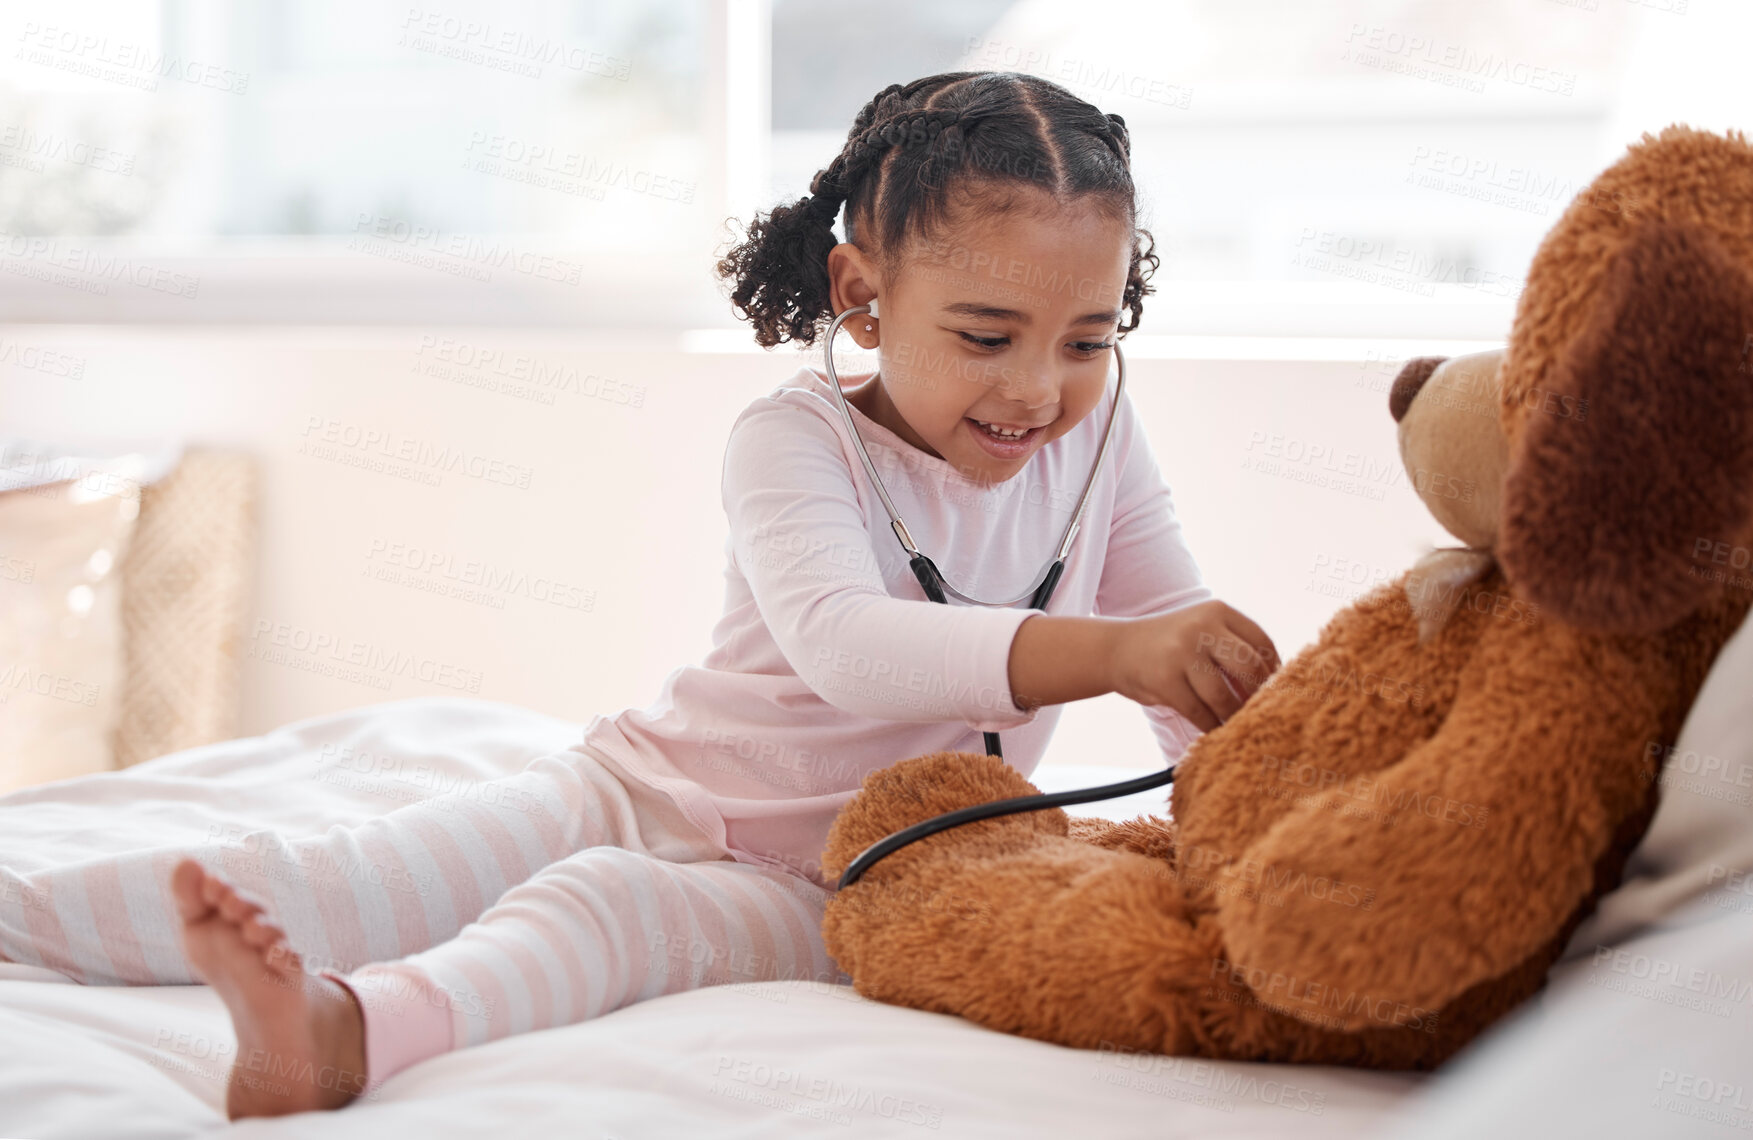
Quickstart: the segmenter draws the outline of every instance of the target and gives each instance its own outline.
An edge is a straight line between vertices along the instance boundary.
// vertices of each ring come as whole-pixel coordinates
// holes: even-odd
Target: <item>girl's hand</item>
[[[1256,623],[1222,601],[1211,600],[1168,614],[1126,620],[1114,648],[1112,690],[1144,705],[1170,705],[1204,731],[1210,731],[1235,714],[1280,663],[1272,641]]]

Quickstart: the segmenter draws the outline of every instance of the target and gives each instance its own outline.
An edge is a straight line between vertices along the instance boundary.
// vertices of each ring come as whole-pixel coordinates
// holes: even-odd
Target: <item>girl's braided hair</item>
[[[832,225],[844,204],[847,241],[856,241],[868,225],[876,247],[863,246],[892,279],[911,235],[930,240],[950,212],[952,189],[991,203],[998,210],[1014,204],[1004,188],[1020,183],[1048,191],[1058,202],[1089,198],[1108,214],[1133,225],[1131,261],[1119,307],[1130,312],[1131,322],[1119,325],[1121,335],[1138,326],[1149,277],[1159,264],[1150,233],[1136,228],[1135,190],[1129,168],[1130,138],[1122,116],[1104,113],[1052,82],[1026,74],[999,72],[950,72],[884,88],[860,110],[840,154],[811,181],[810,194],[754,218],[744,238],[717,261],[717,274],[735,283],[730,298],[738,316],[753,323],[757,342],[769,348],[787,339],[811,345],[832,314],[827,254],[838,243]]]

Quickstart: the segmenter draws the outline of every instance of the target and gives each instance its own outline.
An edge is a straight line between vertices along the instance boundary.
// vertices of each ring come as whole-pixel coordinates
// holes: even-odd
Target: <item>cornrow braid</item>
[[[1127,280],[1122,292],[1121,304],[1131,315],[1131,323],[1119,329],[1122,334],[1136,327],[1142,318],[1143,297],[1155,291],[1148,280],[1160,266],[1160,257],[1154,252],[1154,238],[1147,230],[1135,229],[1132,241],[1132,254]],[[1130,134],[1124,119],[1119,113],[1109,113],[1104,117],[1107,121],[1103,136],[1122,163],[1130,170]]]
[[[908,236],[928,237],[950,217],[954,189],[1019,182],[1045,189],[1064,201],[1089,196],[1131,224],[1136,215],[1129,134],[1121,115],[1104,113],[1050,81],[1021,73],[949,72],[883,88],[860,109],[840,153],[810,180],[809,194],[754,218],[742,241],[720,256],[717,275],[733,282],[730,299],[738,317],[751,321],[758,344],[769,348],[787,339],[810,345],[833,312],[826,256],[838,242],[832,227],[844,207],[846,240],[861,244],[889,270],[898,269]],[[1119,329],[1122,335],[1138,325],[1150,274],[1159,265],[1147,232],[1134,229],[1128,279],[1120,301],[1133,320]]]
[[[946,86],[952,86],[968,73],[947,73],[902,84],[892,84],[876,94],[859,112],[840,154],[811,180],[811,195],[826,195],[829,200],[816,208],[815,216],[831,224],[840,207],[888,147],[933,141],[946,125],[955,121],[955,115],[942,112],[927,116],[927,109],[916,105],[920,99],[928,100]],[[928,131],[922,139],[920,130]]]
[[[1105,116],[1108,122],[1104,137],[1113,144],[1117,157],[1130,168],[1130,142],[1128,129],[1122,116],[1116,113],[1110,113]]]
[[[830,166],[817,173],[810,186],[812,197],[810,208],[830,223],[852,188],[862,179],[870,166],[879,162],[887,148],[931,144],[945,128],[958,124],[959,112],[922,109],[901,112],[870,126],[851,140]]]

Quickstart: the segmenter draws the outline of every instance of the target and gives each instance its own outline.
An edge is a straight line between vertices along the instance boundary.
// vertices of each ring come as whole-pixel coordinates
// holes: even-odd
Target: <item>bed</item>
[[[1120,1137],[1355,1136],[1366,1131],[1419,1081],[1415,1076],[1079,1051],[999,1034],[951,1017],[887,1006],[820,982],[739,984],[660,997],[582,1024],[516,1037],[434,1058],[390,1079],[374,1099],[336,1113],[227,1124],[222,1107],[233,1039],[223,1006],[207,986],[86,988],[40,968],[0,963],[0,1135],[30,1137],[349,1136],[478,1136],[510,1127],[523,1134],[596,1137],[954,1136],[1085,1135]],[[298,721],[265,734],[186,749],[117,772],[68,780],[0,797],[0,859],[18,865],[79,860],[122,848],[203,843],[212,829],[277,827],[298,835],[382,813],[426,793],[420,785],[376,780],[324,756],[417,755],[449,779],[491,779],[579,739],[583,726],[493,701],[416,697]],[[1043,789],[1121,779],[1118,769],[1064,766],[1036,774]],[[1150,794],[1097,807],[1124,818],[1159,803]]]
[[[1753,1128],[1753,707],[1753,622],[1724,648],[1667,763],[1661,805],[1620,886],[1575,934],[1545,991],[1433,1076],[1200,1060],[1069,1049],[987,1031],[961,1019],[872,1003],[846,987],[810,982],[729,985],[653,999],[578,1025],[516,1037],[434,1058],[394,1076],[374,1097],[337,1113],[228,1124],[221,1108],[233,1041],[224,1008],[208,987],[95,988],[19,964],[0,964],[0,1135],[37,1137],[474,1136],[499,1130],[596,1138],[849,1136],[1358,1137],[1732,1136]],[[198,843],[236,828],[276,827],[296,835],[362,819],[426,795],[440,780],[382,781],[332,759],[366,754],[420,757],[446,783],[493,778],[577,740],[584,726],[486,700],[425,696],[299,720],[265,734],[192,747],[115,772],[79,777],[0,796],[0,863],[21,867],[91,858],[109,850]],[[1120,778],[1119,769],[1064,765],[1038,770],[1034,781],[1046,791]],[[1161,803],[1150,794],[1080,809],[1122,819]]]

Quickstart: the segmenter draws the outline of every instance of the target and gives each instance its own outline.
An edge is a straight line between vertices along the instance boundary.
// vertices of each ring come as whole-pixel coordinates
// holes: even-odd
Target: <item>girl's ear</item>
[[[1649,221],[1612,256],[1588,315],[1552,370],[1550,391],[1505,392],[1524,403],[1504,484],[1499,559],[1515,586],[1562,621],[1601,631],[1640,634],[1667,628],[1697,608],[1716,587],[1703,551],[1746,541],[1753,516],[1753,376],[1747,350],[1753,333],[1753,280],[1710,233],[1695,225]]]

